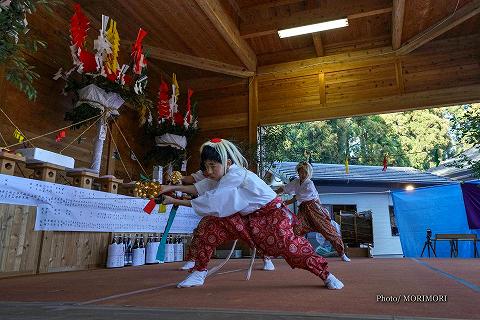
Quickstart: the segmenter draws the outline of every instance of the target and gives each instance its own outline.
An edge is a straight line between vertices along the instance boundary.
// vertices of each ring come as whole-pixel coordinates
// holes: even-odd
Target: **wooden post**
[[[257,143],[257,137],[258,115],[258,81],[256,77],[250,77],[249,80],[249,142],[251,145]]]
[[[100,190],[106,192],[117,194],[118,192],[118,184],[123,182],[123,179],[118,179],[112,176],[103,176],[95,180],[100,183]]]
[[[3,174],[10,175],[14,175],[14,173],[16,161],[20,161],[25,162],[25,158],[22,156],[17,155],[12,153],[1,151],[0,152],[0,173]]]
[[[98,174],[88,171],[84,171],[70,170],[72,171],[67,171],[66,175],[73,178],[73,185],[77,187],[88,189],[91,189],[94,178],[99,178]]]
[[[27,163],[26,167],[30,169],[34,170],[34,179],[39,180],[55,183],[56,179],[56,175],[58,170],[65,170],[65,167],[56,165],[51,163],[43,162],[39,163]]]

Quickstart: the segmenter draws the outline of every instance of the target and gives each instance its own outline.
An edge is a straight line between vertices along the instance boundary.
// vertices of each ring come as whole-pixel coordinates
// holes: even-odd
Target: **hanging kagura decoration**
[[[147,61],[143,52],[142,41],[148,33],[140,28],[132,48],[130,65],[124,64],[120,67],[118,62],[120,43],[120,39],[116,21],[102,14],[101,28],[97,39],[93,41],[93,51],[89,51],[87,47],[87,33],[90,23],[82,11],[79,4],[75,4],[70,28],[71,38],[71,44],[70,48],[74,67],[64,73],[61,68],[53,79],[63,78],[66,82],[65,91],[75,91],[77,98],[73,111],[67,113],[66,119],[75,122],[80,122],[98,113],[97,125],[98,133],[91,164],[91,171],[98,173],[100,169],[101,157],[103,149],[103,144],[107,134],[107,124],[110,117],[119,115],[118,109],[127,101],[139,112],[141,126],[147,121],[147,111],[151,119],[150,108],[151,102],[146,98],[144,93],[147,82],[147,77],[146,73]]]

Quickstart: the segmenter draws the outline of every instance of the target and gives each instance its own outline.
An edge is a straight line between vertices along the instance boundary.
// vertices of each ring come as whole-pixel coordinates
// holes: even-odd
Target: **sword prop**
[[[168,219],[159,244],[156,256],[156,259],[162,264],[165,260],[165,247],[167,238],[175,217],[177,210],[179,206],[177,205],[173,205],[170,211]],[[153,210],[157,204],[161,204],[164,199],[163,193],[160,197],[151,199],[147,204],[144,209],[149,215]]]
[[[165,248],[167,237],[179,206],[177,205],[173,205],[171,210],[170,211],[168,220],[161,238],[156,257],[156,259],[162,263],[165,261]]]

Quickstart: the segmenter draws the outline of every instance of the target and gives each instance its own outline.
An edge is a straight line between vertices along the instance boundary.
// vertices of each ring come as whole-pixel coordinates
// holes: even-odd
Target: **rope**
[[[14,146],[16,146],[22,144],[29,141],[34,147],[33,143],[30,142],[32,141],[38,139],[56,132],[64,130],[77,125],[84,122],[88,121],[100,116],[97,115],[88,119],[84,120],[62,128],[55,130],[49,132],[23,141],[24,142],[17,143],[7,146],[6,147],[6,148],[10,148]],[[23,136],[23,133],[19,130],[22,134]],[[1,111],[1,107],[0,109]]]
[[[219,265],[214,267],[207,272],[207,277],[211,276],[215,273],[219,271],[229,260],[235,249],[238,239],[236,239],[233,244],[232,248],[229,254],[225,260]]]
[[[118,152],[119,157],[121,162],[128,177],[130,181],[132,181],[131,177],[124,163],[120,154],[120,152]],[[116,143],[112,133],[111,130],[108,130],[109,133],[112,141],[117,151],[119,150]],[[108,156],[110,156],[109,154]]]
[[[0,136],[5,146],[7,146],[7,142],[6,141],[0,131]]]
[[[0,110],[10,122],[18,131],[22,136],[26,138],[26,136],[14,123],[10,118],[4,111],[0,106]],[[6,147],[6,148],[10,148],[12,146],[18,145],[24,143],[24,142],[28,142],[33,139],[28,140],[28,139],[21,142],[13,145],[7,146]],[[35,147],[33,143],[31,143],[33,147]]]
[[[23,171],[19,165],[20,164],[16,161],[15,160],[16,166],[19,170],[23,177],[26,178],[26,177]]]
[[[114,123],[116,127],[117,127],[125,142],[128,147],[135,157],[135,159],[138,164],[142,170],[145,175],[148,176],[149,176],[139,161],[129,144],[122,131],[118,125],[114,118],[113,119]]]
[[[91,124],[79,135],[68,144],[63,149],[59,151],[60,154],[70,146],[72,145],[74,141],[76,141],[84,134],[95,124],[102,118],[100,117],[104,114],[100,114],[99,116],[98,114],[98,119],[97,119]]]
[[[255,259],[256,251],[256,247],[254,247],[252,255],[250,262],[250,264],[246,274],[246,279],[247,281],[250,280],[251,275]]]

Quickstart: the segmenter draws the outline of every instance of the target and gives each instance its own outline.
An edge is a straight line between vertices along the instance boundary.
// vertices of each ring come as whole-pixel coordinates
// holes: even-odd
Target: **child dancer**
[[[345,254],[343,241],[335,228],[330,221],[330,216],[328,210],[321,205],[318,193],[311,179],[313,170],[311,165],[307,162],[299,162],[296,167],[299,178],[294,179],[283,188],[279,188],[277,193],[282,193],[293,194],[295,197],[285,203],[287,205],[296,201],[300,203],[298,212],[294,226],[295,235],[302,236],[309,232],[319,232],[333,245],[343,261],[350,262],[350,260]]]
[[[179,269],[184,270],[188,270],[192,269],[195,265],[195,256],[198,249],[199,245],[198,227],[193,230],[192,241],[188,248],[186,256],[186,263]],[[207,179],[208,174],[203,167],[204,171],[200,170],[188,176],[182,177],[182,184],[187,185],[191,185],[196,183],[204,179]],[[274,271],[275,267],[269,256],[264,256],[263,259],[264,263],[263,270],[268,271]],[[204,216],[199,223],[199,225],[203,225],[209,221]],[[216,186],[217,181],[212,181],[212,186]]]
[[[165,186],[162,192],[177,190],[200,196],[192,200],[184,200],[176,199],[166,196],[163,204],[171,204],[191,206],[198,215],[205,216],[205,224],[199,224],[197,234],[200,243],[196,256],[193,271],[185,280],[179,283],[177,287],[190,287],[203,285],[207,272],[208,263],[215,247],[229,240],[242,239],[264,254],[271,256],[283,256],[289,265],[293,268],[301,268],[307,270],[320,277],[329,289],[342,289],[344,284],[332,274],[327,271],[327,263],[326,259],[316,254],[307,240],[294,234],[288,215],[288,210],[270,187],[254,173],[247,170],[247,161],[233,144],[227,140],[217,138],[204,143],[201,148],[201,161],[207,170],[209,179],[205,179],[191,186]],[[218,182],[216,186],[211,185],[207,180],[213,180]]]

